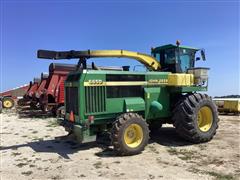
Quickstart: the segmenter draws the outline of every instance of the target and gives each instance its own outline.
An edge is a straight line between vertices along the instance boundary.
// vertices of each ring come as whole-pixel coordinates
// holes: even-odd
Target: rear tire
[[[196,94],[188,94],[184,96],[177,102],[175,107],[173,111],[173,115],[172,119],[177,133],[184,139],[194,143],[198,143],[210,141],[216,133],[218,126],[218,114],[216,105],[208,95],[204,94],[194,93]]]
[[[145,146],[148,144],[149,136],[149,132],[148,125],[144,119],[139,115],[135,113],[125,113],[127,114],[123,114],[117,118],[117,119],[113,124],[111,135],[112,145],[114,146],[114,150],[120,155],[132,155],[137,154],[144,150]]]
[[[9,109],[13,108],[14,104],[14,100],[10,97],[4,97],[2,101],[2,104],[3,108]]]

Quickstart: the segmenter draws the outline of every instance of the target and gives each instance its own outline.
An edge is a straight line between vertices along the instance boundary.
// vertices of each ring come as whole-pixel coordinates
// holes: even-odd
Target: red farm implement
[[[40,107],[44,112],[51,111],[52,111],[55,115],[58,109],[63,109],[64,103],[64,82],[69,72],[76,70],[76,66],[77,65],[52,63],[49,67],[49,74],[45,87],[41,92],[41,94],[39,98],[39,103]]]
[[[29,87],[23,97],[24,98],[22,98],[18,100],[18,104],[19,106],[23,106],[27,105],[31,102],[33,95],[36,91],[38,88],[39,82],[40,84],[40,79],[38,78],[34,78],[33,83],[31,80],[30,82],[28,87]]]
[[[48,78],[48,74],[46,74],[42,73],[41,76],[41,80],[36,91],[33,93],[32,98],[30,103],[30,107],[34,109],[38,108],[39,106],[39,99],[42,94],[43,94]]]

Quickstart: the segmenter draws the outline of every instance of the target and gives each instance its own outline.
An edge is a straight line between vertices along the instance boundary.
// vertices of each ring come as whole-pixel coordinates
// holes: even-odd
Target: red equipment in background
[[[48,76],[48,74],[46,74],[42,73],[41,76],[41,80],[36,91],[33,93],[32,98],[30,103],[30,107],[36,109],[34,108],[38,108],[39,104],[39,99],[42,94],[47,82]]]
[[[29,88],[29,85],[22,85],[24,86],[17,87],[13,89],[0,93],[0,98],[3,108],[11,108],[15,105],[15,101],[17,101],[17,99],[21,97],[26,93]]]
[[[42,94],[40,95],[39,102],[40,107],[44,112],[51,111],[55,114],[58,109],[63,109],[64,103],[64,82],[69,72],[76,70],[77,66],[75,65],[67,64],[51,63],[49,67],[49,74],[45,87],[42,91]]]
[[[27,90],[23,97],[24,98],[22,98],[18,100],[18,105],[20,106],[24,106],[29,104],[31,100],[33,95],[37,89],[39,84],[40,80],[39,78],[34,78],[33,82],[33,84],[31,80],[28,86],[28,89]]]

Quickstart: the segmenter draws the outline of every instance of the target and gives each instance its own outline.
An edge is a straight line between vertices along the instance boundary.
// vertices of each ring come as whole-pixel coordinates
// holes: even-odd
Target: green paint
[[[161,105],[158,101],[154,101],[151,103],[151,107],[152,111],[156,113],[157,112],[161,111],[163,108],[162,103]]]
[[[144,99],[140,98],[126,98],[125,101],[125,112],[133,112],[144,111],[145,109],[145,103]]]

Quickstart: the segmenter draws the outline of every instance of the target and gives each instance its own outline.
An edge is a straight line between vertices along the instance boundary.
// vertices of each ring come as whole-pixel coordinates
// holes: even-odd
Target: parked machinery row
[[[41,78],[34,78],[34,80],[30,82],[23,96],[23,98],[19,99],[17,104],[22,107],[25,106],[29,106],[33,109],[40,109],[44,112],[50,112],[54,114],[54,115],[61,116],[61,118],[64,114],[64,81],[66,80],[67,76],[70,72],[75,71],[77,67],[77,65],[67,64],[55,63],[51,63],[49,66],[49,70],[48,74],[44,73],[41,74]],[[106,67],[108,68],[101,67],[102,69],[115,70],[121,70],[124,68],[110,67]],[[92,66],[88,66],[88,69],[96,68],[93,63],[93,65]],[[12,108],[12,106],[10,107],[8,108]]]
[[[150,131],[158,130],[165,123],[173,124],[178,134],[184,139],[193,143],[198,143],[210,141],[216,133],[218,126],[218,118],[217,107],[209,96],[203,93],[196,93],[208,91],[208,72],[209,68],[195,67],[195,61],[201,59],[197,56],[197,52],[200,52],[202,60],[205,60],[205,54],[203,49],[181,46],[178,41],[176,45],[168,44],[151,49],[151,55],[135,52],[123,50],[54,51],[42,50],[38,50],[38,58],[50,59],[54,60],[58,59],[80,59],[77,65],[58,64],[50,63],[48,76],[42,74],[40,81],[35,80],[33,83],[30,83],[29,88],[23,98],[19,101],[19,105],[29,105],[33,108],[39,108],[46,112],[50,111],[55,114],[59,113],[63,118],[59,118],[60,123],[70,134],[74,134],[80,143],[95,141],[98,136],[104,134],[110,135],[111,142],[116,152],[121,155],[130,155],[140,153],[148,143]],[[142,72],[130,71],[129,67],[125,66],[120,68],[104,67],[98,67],[93,62],[91,66],[86,65],[89,58],[99,58],[116,58],[130,58],[138,61],[146,67],[146,71]]]
[[[51,112],[56,115],[58,109],[63,109],[64,103],[64,82],[66,78],[68,73],[75,70],[76,69],[76,65],[67,64],[53,63],[49,65],[49,73],[47,74],[42,73],[40,79],[35,78],[33,82],[30,82],[29,87],[22,99],[19,100],[18,103],[19,106],[29,106],[33,109],[40,109],[45,112]]]

